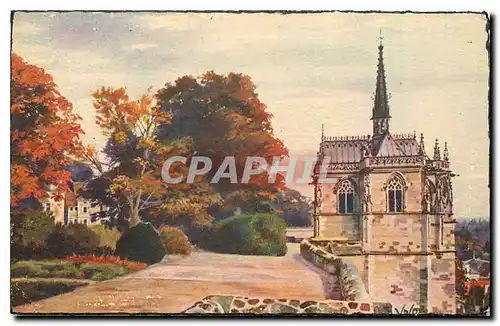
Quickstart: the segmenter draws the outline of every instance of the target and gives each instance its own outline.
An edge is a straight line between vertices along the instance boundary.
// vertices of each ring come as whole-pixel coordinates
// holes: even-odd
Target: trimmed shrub
[[[161,239],[164,247],[169,254],[176,254],[187,255],[191,254],[192,249],[190,244],[188,238],[184,232],[178,227],[164,226],[160,232]]]
[[[120,237],[121,237],[121,233],[118,229],[114,228],[110,228],[106,226],[103,224],[96,224],[98,225],[94,225],[90,226],[90,229],[99,236],[100,241],[99,243],[99,247],[108,247],[115,251],[116,248],[116,244]]]
[[[143,222],[126,230],[116,244],[116,253],[123,259],[146,263],[149,265],[154,264],[162,260],[166,253],[158,231],[154,227],[153,225],[147,222]]]
[[[262,213],[252,215],[246,214],[233,217],[219,222],[211,226],[208,232],[199,243],[205,248],[216,252],[249,255],[257,255],[282,256],[286,254],[286,224],[280,216],[272,213]]]
[[[93,254],[99,246],[100,240],[98,235],[92,231],[84,224],[69,224],[67,227],[57,224],[54,230],[47,239],[46,246],[52,257],[61,258],[76,254],[76,255]]]

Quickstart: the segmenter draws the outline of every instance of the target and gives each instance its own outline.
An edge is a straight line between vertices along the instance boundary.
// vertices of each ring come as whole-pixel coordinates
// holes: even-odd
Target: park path
[[[166,260],[139,272],[107,281],[100,282],[76,289],[75,291],[14,308],[14,313],[179,313],[206,296],[215,294],[248,296],[266,298],[282,298],[306,300],[323,300],[328,297],[332,299],[338,299],[338,287],[330,275],[306,261],[299,255],[299,244],[289,243],[287,256],[281,257],[251,256],[233,255],[199,251],[192,253],[189,257],[171,256]]]

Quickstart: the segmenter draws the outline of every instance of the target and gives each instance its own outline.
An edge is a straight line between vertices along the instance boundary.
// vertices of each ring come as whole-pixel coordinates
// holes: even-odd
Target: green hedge
[[[12,211],[10,220],[11,228],[11,261],[14,261],[22,259],[41,259],[51,255],[46,248],[46,240],[54,230],[55,226],[54,221],[54,217],[52,213],[39,210],[35,210],[31,211]]]
[[[139,262],[143,262],[149,265],[160,262],[166,254],[166,252],[160,237],[159,232],[155,229],[153,225],[147,222],[143,222],[126,230],[116,244],[116,253],[123,259]]]
[[[79,264],[79,263],[60,261],[18,261],[11,266],[11,278],[60,278],[83,279],[88,279],[96,281],[101,281],[128,274],[130,271],[126,268],[122,266],[114,264],[88,263]]]
[[[100,240],[99,236],[84,224],[72,224],[74,223],[64,226],[58,223],[52,233],[47,237],[46,246],[47,251],[50,253],[50,257],[62,258],[76,254],[77,255],[82,255],[91,254],[95,252],[99,246]]]
[[[201,247],[217,252],[234,254],[251,255],[284,256],[287,250],[286,243],[286,223],[281,217],[273,213],[261,213],[252,215],[248,214],[240,215],[218,222],[211,226],[200,242]]]
[[[114,255],[114,246],[121,233],[115,229],[104,229],[104,226],[96,225],[90,228],[84,224],[76,224],[72,223],[66,226],[59,223],[54,225],[54,217],[50,212],[38,211],[13,211],[11,214],[11,261],[28,260],[38,260],[54,258],[62,258],[73,255]]]

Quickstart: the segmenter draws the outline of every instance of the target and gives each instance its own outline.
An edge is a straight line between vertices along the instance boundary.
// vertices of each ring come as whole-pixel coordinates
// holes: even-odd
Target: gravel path
[[[122,277],[79,288],[72,292],[14,308],[14,313],[179,313],[203,297],[214,294],[251,296],[255,297],[282,298],[309,300],[338,299],[338,288],[331,276],[302,259],[299,254],[299,245],[289,243],[287,256],[281,257],[248,256],[221,254],[209,252],[195,252],[188,257],[170,256],[167,260],[142,271]]]

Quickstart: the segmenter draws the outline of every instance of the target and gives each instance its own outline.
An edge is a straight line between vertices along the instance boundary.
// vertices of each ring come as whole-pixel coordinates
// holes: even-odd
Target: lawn
[[[72,256],[61,260],[51,260],[37,261],[31,260],[23,261],[19,261],[11,265],[11,297],[13,306],[28,303],[71,291],[80,286],[84,286],[93,282],[106,280],[125,275],[146,268],[146,264],[121,260],[117,257],[76,256]]]

